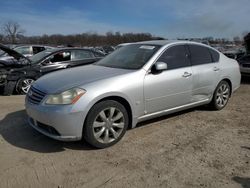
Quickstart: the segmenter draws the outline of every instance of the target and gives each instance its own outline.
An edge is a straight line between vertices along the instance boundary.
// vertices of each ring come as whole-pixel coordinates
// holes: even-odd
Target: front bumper
[[[64,141],[74,141],[82,139],[82,130],[84,122],[84,113],[80,111],[75,111],[72,105],[66,105],[48,106],[31,104],[26,100],[25,107],[26,105],[26,111],[29,117],[28,120],[29,124],[38,131],[43,134],[54,139]]]

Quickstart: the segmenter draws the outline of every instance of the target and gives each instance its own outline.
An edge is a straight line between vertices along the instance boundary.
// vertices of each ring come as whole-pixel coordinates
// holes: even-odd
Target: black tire
[[[91,145],[97,148],[104,148],[109,147],[119,142],[124,135],[127,129],[129,121],[128,114],[124,106],[121,104],[115,101],[111,100],[107,100],[98,103],[93,106],[89,112],[86,119],[83,130],[83,139]],[[104,125],[95,128],[94,123],[98,123],[99,120],[100,121],[99,123]],[[104,112],[105,116],[105,117],[108,122],[110,120],[109,124],[105,121],[104,123],[103,116],[99,114],[103,114]],[[108,143],[106,138],[104,137],[106,136],[106,132],[108,132],[107,134],[109,139],[110,139]],[[120,119],[116,120],[119,115],[120,118],[121,114],[123,115]],[[114,129],[117,129],[115,130],[118,135],[114,134]],[[124,126],[123,128],[116,126],[120,125]],[[97,139],[95,135],[100,135]],[[100,134],[98,133],[103,132]]]
[[[17,93],[23,95],[27,94],[29,87],[27,90],[24,90],[24,84],[27,84],[25,82],[28,80],[30,82],[30,86],[28,87],[32,86],[31,85],[35,80],[32,78],[22,78],[17,82],[16,89]]]
[[[220,110],[224,108],[227,104],[229,100],[231,92],[231,88],[228,82],[224,80],[222,80],[217,86],[214,92],[212,102],[211,100],[210,107],[214,110]],[[222,86],[223,87],[225,87],[224,93],[225,91],[225,96],[227,97],[226,100],[222,99],[223,97],[222,98],[223,93],[223,91],[221,91]],[[224,101],[224,102],[220,104],[218,101],[222,100]],[[219,97],[221,98],[220,100],[218,100]],[[219,93],[222,92],[222,94]],[[219,94],[220,96],[218,97]]]
[[[4,87],[3,91],[3,95],[8,96],[13,94],[14,92],[15,87],[16,83],[15,81],[8,81]]]

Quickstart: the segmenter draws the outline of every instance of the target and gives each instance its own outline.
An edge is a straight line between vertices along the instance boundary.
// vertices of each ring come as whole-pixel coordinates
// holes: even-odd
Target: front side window
[[[161,46],[156,45],[138,44],[130,44],[132,45],[125,46],[116,50],[101,60],[96,63],[96,65],[111,67],[115,68],[128,69],[139,69],[144,66],[147,62],[158,50]]]
[[[29,58],[30,59],[32,64],[35,64],[41,62],[41,60],[42,60],[47,57],[55,51],[51,50],[45,50],[43,51],[38,53],[34,55]]]
[[[75,50],[71,52],[72,54],[72,60],[81,60],[91,58],[93,58],[93,56],[91,52],[86,50]]]
[[[60,52],[58,53],[57,53],[51,56],[50,61],[51,62],[53,63],[58,62],[70,61],[71,59],[71,53],[69,52]]]
[[[188,58],[186,49],[184,45],[179,45],[171,47],[164,52],[158,60],[158,62],[163,62],[167,63],[168,68],[167,68],[168,70],[180,68],[190,66],[190,63]]]
[[[189,47],[191,58],[192,65],[200,65],[204,64],[211,63],[213,62],[211,56],[210,52],[208,48],[200,45],[188,45]]]

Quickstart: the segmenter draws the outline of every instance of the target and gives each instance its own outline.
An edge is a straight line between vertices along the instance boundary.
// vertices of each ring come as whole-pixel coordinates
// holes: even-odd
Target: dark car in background
[[[93,63],[99,60],[104,56],[101,54],[92,50],[79,48],[56,48],[43,51],[29,58],[26,57],[13,50],[6,47],[7,46],[0,45],[0,49],[4,51],[14,58],[16,61],[6,61],[0,60],[0,85],[3,89],[3,95],[9,95],[15,93],[22,94],[26,94],[29,89],[31,84],[37,79],[43,75],[51,72],[68,68],[89,64]]]
[[[244,76],[250,76],[250,54],[246,55],[236,60],[239,62],[240,67],[240,71],[243,77]]]

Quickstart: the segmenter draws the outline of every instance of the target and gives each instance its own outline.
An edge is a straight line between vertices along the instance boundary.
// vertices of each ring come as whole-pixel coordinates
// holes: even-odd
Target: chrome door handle
[[[215,71],[219,71],[221,69],[217,67],[214,67],[213,70]]]
[[[184,72],[185,73],[181,76],[185,77],[189,77],[192,76],[192,73]]]

